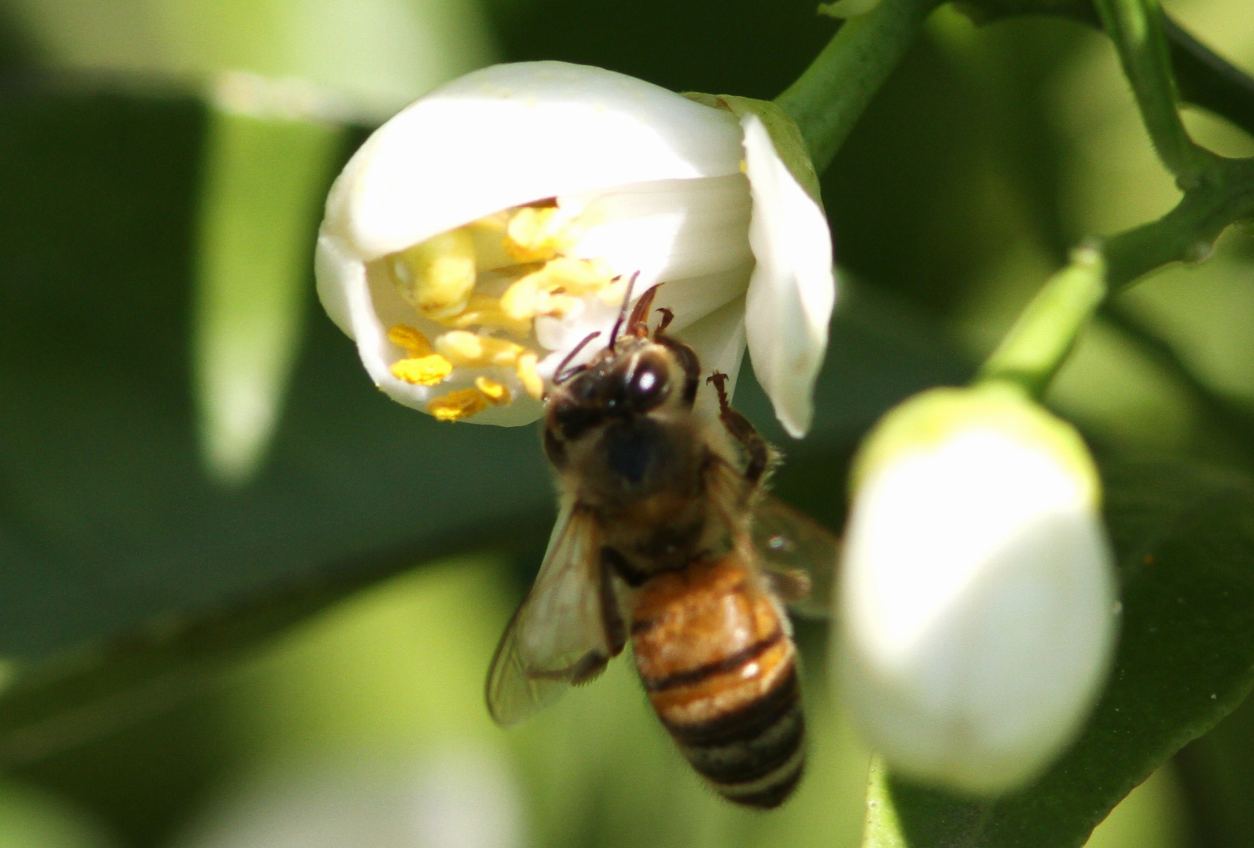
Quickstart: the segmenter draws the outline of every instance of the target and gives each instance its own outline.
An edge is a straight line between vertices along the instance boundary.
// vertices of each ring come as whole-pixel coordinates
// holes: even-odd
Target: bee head
[[[617,340],[616,349],[605,349],[586,367],[573,374],[551,395],[549,403],[549,424],[566,440],[577,439],[589,430],[616,419],[625,419],[652,414],[676,404],[674,386],[686,382],[682,368],[668,347],[647,339],[628,337]]]

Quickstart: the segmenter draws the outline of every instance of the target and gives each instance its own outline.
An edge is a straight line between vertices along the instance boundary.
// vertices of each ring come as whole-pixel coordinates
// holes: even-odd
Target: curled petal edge
[[[808,431],[813,415],[813,391],[826,349],[829,323],[836,296],[830,232],[821,206],[798,180],[777,151],[768,129],[757,115],[747,114],[742,119],[746,165],[753,202],[749,236],[756,263],[746,296],[746,336],[755,375],[771,399],[777,416],[790,436],[800,437]]]

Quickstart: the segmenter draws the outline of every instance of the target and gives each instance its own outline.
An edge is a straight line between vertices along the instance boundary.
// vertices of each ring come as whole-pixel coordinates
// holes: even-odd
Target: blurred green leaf
[[[133,0],[102,5],[75,0],[9,0],[4,12],[33,43],[45,65],[93,72],[106,71],[154,77],[205,80],[225,71],[244,71],[284,79],[297,79],[327,87],[361,109],[382,118],[438,82],[492,61],[490,42],[476,0],[357,0],[351,3],[292,0]]]
[[[1254,797],[1254,758],[1249,755],[1254,749],[1254,698],[1247,701],[1210,733],[1187,746],[1174,761],[1191,810],[1197,843],[1213,848],[1243,848],[1254,833],[1254,807],[1248,801]]]
[[[78,809],[61,799],[29,786],[10,781],[0,782],[0,848],[29,848],[34,845],[43,848],[111,848],[117,844],[86,811]]]
[[[306,302],[311,295],[308,285],[309,222],[317,217],[323,201],[322,189],[343,144],[343,128],[293,117],[300,92],[290,86],[238,74],[225,78],[210,103],[203,171],[197,245],[199,276],[193,323],[197,399],[207,469],[213,477],[236,485],[254,473],[273,434],[293,366]]]
[[[0,656],[15,687],[43,660],[94,644],[91,657],[116,654],[104,641],[129,632],[128,650],[181,632],[185,626],[295,583],[318,585],[339,567],[376,576],[445,550],[547,529],[550,491],[533,431],[442,426],[382,399],[361,371],[352,347],[306,297],[301,305],[309,330],[267,463],[247,486],[226,492],[206,475],[200,460],[193,387],[194,250],[198,232],[200,170],[210,121],[204,104],[192,97],[31,90],[0,98],[0,187],[16,203],[0,230],[6,273],[0,288],[0,629]],[[312,248],[318,213],[305,205],[303,285],[311,288]],[[197,630],[196,650],[206,651],[214,640]],[[331,172],[309,194],[325,192]],[[81,654],[68,665],[92,664]]]
[[[1130,791],[1185,744],[1206,732],[1244,700],[1254,681],[1254,487],[1245,477],[1183,464],[1140,462],[1105,466],[1108,523],[1119,558],[1123,619],[1119,651],[1108,688],[1084,734],[1063,759],[1032,787],[993,802],[973,802],[900,780],[879,770],[873,775],[864,845],[874,848],[944,845],[1059,848],[1082,845],[1094,826]]]

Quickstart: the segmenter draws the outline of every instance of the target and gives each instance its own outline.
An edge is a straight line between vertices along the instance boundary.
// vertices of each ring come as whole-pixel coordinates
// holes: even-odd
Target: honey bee
[[[497,724],[512,725],[555,699],[566,687],[593,679],[631,641],[637,670],[653,708],[692,767],[722,796],[740,805],[769,809],[783,803],[798,783],[804,766],[804,724],[790,623],[780,601],[802,602],[809,596],[821,608],[837,542],[827,531],[762,492],[776,458],[773,449],[728,402],[724,374],[714,373],[702,385],[696,352],[665,332],[673,317],[667,308],[652,333],[646,325],[656,287],[642,295],[624,325],[627,299],[606,345],[584,365],[558,368],[547,402],[542,441],[560,490],[559,518],[534,586],[509,623],[492,660],[486,686],[488,709]],[[708,385],[718,394],[718,418],[699,414],[698,393]]]

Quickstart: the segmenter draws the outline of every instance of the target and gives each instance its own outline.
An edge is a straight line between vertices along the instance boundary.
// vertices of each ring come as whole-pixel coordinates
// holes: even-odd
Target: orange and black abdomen
[[[695,564],[685,570],[652,577],[640,590],[633,606],[631,633],[636,663],[651,703],[693,767],[722,795],[735,803],[764,808],[777,806],[787,798],[799,780],[804,765],[804,723],[795,668],[795,649],[774,599],[762,592],[744,564],[731,555],[717,560]]]

